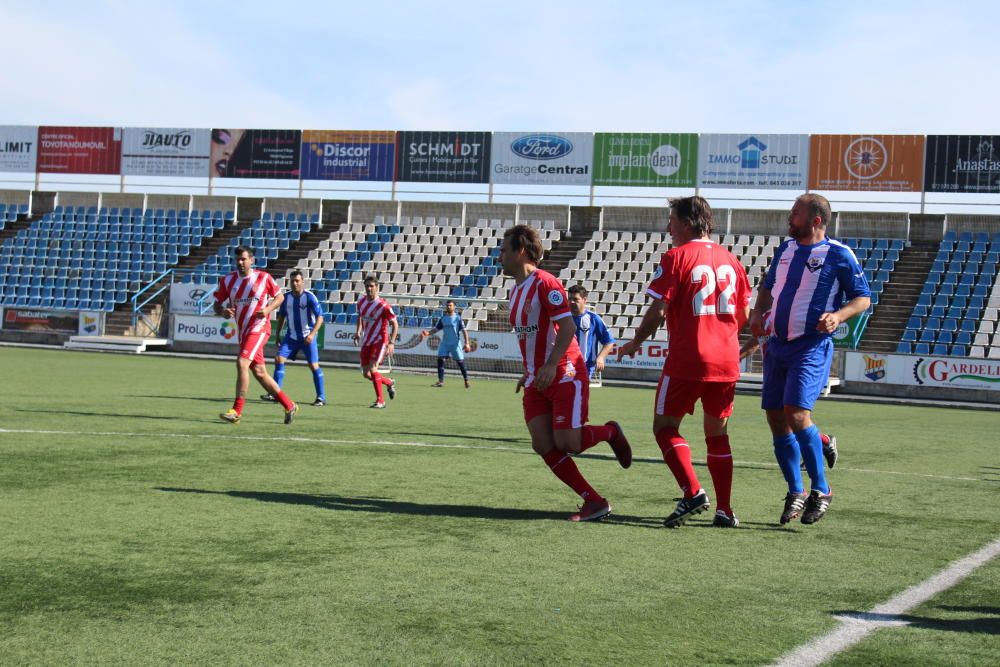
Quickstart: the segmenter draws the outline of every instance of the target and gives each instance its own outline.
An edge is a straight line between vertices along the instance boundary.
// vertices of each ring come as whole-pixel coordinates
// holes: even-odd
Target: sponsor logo
[[[888,151],[882,142],[873,137],[860,137],[849,144],[844,153],[844,163],[847,170],[852,176],[862,180],[869,180],[879,176],[888,164]]]
[[[482,144],[477,142],[473,143],[463,142],[460,137],[456,137],[455,142],[451,143],[435,142],[437,143],[425,142],[416,142],[410,143],[408,148],[410,156],[453,157],[478,157],[482,149]]]
[[[608,167],[624,169],[639,167],[648,167],[661,176],[669,176],[677,172],[681,166],[681,155],[679,150],[674,146],[667,144],[658,147],[647,155],[628,153],[630,154],[613,154],[608,156]]]
[[[0,153],[30,153],[35,142],[27,141],[6,141],[1,143],[0,144]]]
[[[334,330],[333,338],[336,340],[353,340],[353,332],[347,330],[339,329]]]
[[[538,331],[538,327],[537,323],[532,325],[520,326],[515,326],[514,329],[515,334],[519,337],[524,337],[537,332]]]
[[[573,151],[574,145],[567,139],[557,135],[539,134],[521,137],[511,143],[511,151],[521,157],[534,160],[549,160],[564,157]]]
[[[918,358],[914,364],[913,375],[918,384],[924,385],[928,382],[943,383],[976,384],[981,383],[988,384],[1000,384],[1000,364],[984,362],[976,362],[957,359],[934,359]]]
[[[236,334],[236,329],[235,324],[230,321],[224,321],[219,327],[213,324],[199,323],[192,323],[178,322],[176,326],[177,335],[193,336],[206,339],[216,339],[220,337],[226,340],[233,338]]]
[[[185,149],[191,146],[193,139],[191,132],[187,131],[182,131],[170,134],[166,133],[159,133],[151,131],[146,131],[143,136],[141,146],[148,150],[179,149]]]
[[[1000,171],[1000,159],[993,158],[994,148],[992,142],[988,140],[982,140],[976,148],[976,156],[972,159],[964,159],[961,157],[956,158],[956,164],[954,170],[955,173],[967,172],[977,173],[984,171],[993,172]]]
[[[220,331],[221,334],[224,339],[228,340],[232,338],[236,335],[236,328],[234,324],[227,321],[221,326]]]
[[[551,304],[555,306],[561,306],[564,302],[564,298],[562,294],[559,290],[554,290],[548,293],[548,299]]]
[[[878,356],[865,354],[863,356],[866,366],[864,374],[870,381],[875,382],[885,379],[886,375],[886,359]]]
[[[849,336],[850,332],[850,325],[845,321],[840,323],[836,329],[833,334],[833,338],[837,340],[844,340]]]
[[[797,166],[799,162],[799,155],[791,154],[777,154],[767,152],[768,146],[754,136],[750,136],[737,145],[738,153],[708,154],[707,165],[738,165],[740,169],[749,170],[755,170],[768,166]]]
[[[83,332],[87,334],[93,334],[97,332],[97,318],[89,315],[83,315]]]

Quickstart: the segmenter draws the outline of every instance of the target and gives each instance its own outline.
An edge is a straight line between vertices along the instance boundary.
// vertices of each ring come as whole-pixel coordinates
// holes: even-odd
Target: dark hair
[[[504,234],[504,240],[510,239],[509,247],[512,251],[516,252],[523,249],[531,263],[537,265],[541,260],[544,252],[542,244],[537,231],[533,228],[527,225],[519,224],[508,229]]]
[[[567,292],[571,295],[575,294],[579,294],[585,301],[588,296],[588,292],[584,286],[578,284],[572,286],[568,288]]]
[[[709,234],[713,231],[712,210],[707,200],[699,196],[692,196],[680,198],[671,198],[668,203],[678,219],[687,222],[696,239]]]
[[[365,277],[363,282],[366,287],[369,283],[373,283],[377,286],[381,285],[376,275],[370,274]]]
[[[289,279],[293,279],[296,277],[303,277],[303,275],[302,271],[298,269],[293,269],[289,274]]]
[[[240,245],[235,248],[234,253],[234,257],[238,257],[245,252],[252,257],[256,256],[255,255],[254,249],[248,246]]]
[[[810,220],[816,217],[820,217],[822,226],[826,227],[831,219],[832,215],[831,205],[826,197],[815,193],[807,193],[798,197],[796,201],[802,201],[807,207],[807,214]]]

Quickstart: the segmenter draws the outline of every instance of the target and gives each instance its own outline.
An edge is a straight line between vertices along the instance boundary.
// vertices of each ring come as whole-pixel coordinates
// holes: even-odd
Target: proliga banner
[[[308,180],[392,181],[394,176],[396,132],[392,131],[341,131],[305,130],[302,134],[301,159],[301,178]]]
[[[121,129],[109,127],[65,127],[43,126],[38,128],[38,148],[37,171],[43,173],[112,174],[120,174],[121,150]]]
[[[696,185],[698,134],[677,134],[596,133],[594,141],[594,185],[617,186],[691,187]]]
[[[211,131],[207,129],[183,128],[123,128],[121,173],[125,175],[171,176],[184,177],[207,177],[211,142]]]
[[[810,189],[819,190],[893,191],[900,192],[920,191],[923,185],[924,149],[924,135],[812,135],[810,139]]]
[[[698,166],[698,186],[716,188],[775,189],[806,190],[808,183],[809,155],[809,136],[804,134],[704,134],[699,137]]]

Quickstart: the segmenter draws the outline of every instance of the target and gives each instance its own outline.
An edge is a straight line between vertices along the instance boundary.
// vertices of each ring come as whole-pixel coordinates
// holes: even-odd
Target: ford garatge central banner
[[[491,136],[490,132],[399,132],[398,137],[396,181],[405,182],[480,183],[487,183],[489,179]]]
[[[305,130],[302,134],[301,161],[301,178],[308,180],[392,181],[394,174],[396,133],[392,131],[343,131]]]
[[[706,134],[699,137],[698,187],[754,189],[779,189],[804,190],[808,187],[809,151],[809,134]]]
[[[589,133],[570,133],[540,132],[530,133],[494,132],[492,144],[491,179],[494,184],[565,184],[590,186],[592,177],[593,165],[593,135]]]
[[[171,176],[188,177],[208,177],[211,131],[207,129],[183,128],[123,128],[121,174],[126,175]]]

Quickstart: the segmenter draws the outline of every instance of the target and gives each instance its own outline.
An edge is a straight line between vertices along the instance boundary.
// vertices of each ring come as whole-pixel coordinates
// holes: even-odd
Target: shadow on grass
[[[138,414],[118,413],[87,411],[55,410],[33,409],[18,408],[16,412],[59,415],[70,415],[74,416],[108,418],[129,419],[142,419],[166,421],[196,423],[201,424],[207,422],[213,422],[219,420],[210,418],[200,419],[189,419],[174,415],[160,415]]]
[[[232,396],[223,396],[221,395],[212,397],[194,396],[185,396],[177,395],[173,396],[163,395],[127,395],[126,398],[150,399],[163,400],[194,401],[199,401],[223,404],[231,402]]]
[[[974,634],[1000,634],[1000,618],[987,616],[979,618],[967,619],[942,619],[925,617],[906,614],[886,614],[867,612],[835,611],[833,616],[843,616],[877,623],[882,622],[888,624],[904,624],[910,627],[940,631],[959,632]],[[970,607],[965,609],[969,612],[977,613],[990,608],[982,608]]]
[[[383,431],[386,433],[391,433],[396,435],[419,436],[428,436],[448,439],[471,440],[477,441],[496,442],[523,444],[527,442],[527,438],[520,437],[508,438],[488,437],[477,435],[450,433],[420,432],[411,432]]]

